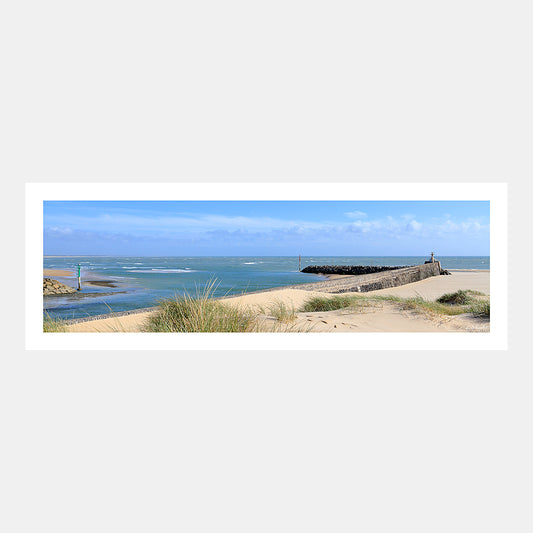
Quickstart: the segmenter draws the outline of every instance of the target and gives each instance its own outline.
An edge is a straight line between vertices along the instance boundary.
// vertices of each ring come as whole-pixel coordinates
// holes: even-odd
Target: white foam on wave
[[[246,262],[242,264],[246,265],[249,265],[258,264],[255,262]]]

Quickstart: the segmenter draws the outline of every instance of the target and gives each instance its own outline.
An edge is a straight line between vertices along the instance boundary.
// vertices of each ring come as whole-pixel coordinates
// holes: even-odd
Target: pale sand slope
[[[99,320],[93,320],[70,325],[66,327],[68,332],[140,332],[142,325],[153,312],[143,312],[112,318],[107,318]]]
[[[330,331],[393,332],[471,331],[489,331],[489,321],[472,317],[471,315],[430,317],[410,310],[400,310],[398,305],[390,302],[376,302],[361,310],[339,310],[324,312],[298,313],[298,319],[292,326],[293,330],[301,329],[316,332]],[[425,299],[434,300],[446,293],[469,289],[479,291],[489,295],[490,287],[490,271],[455,271],[449,276],[432,277],[421,281],[398,287],[368,292],[362,296],[385,295],[392,295],[406,298],[419,296]],[[240,304],[251,306],[258,304],[266,308],[280,301],[297,309],[307,300],[315,296],[324,297],[328,294],[293,289],[291,294],[286,290],[239,297],[234,299]],[[362,295],[359,293],[343,293],[343,295]]]
[[[344,331],[377,332],[489,331],[489,321],[478,319],[468,316],[430,318],[412,311],[400,310],[397,305],[389,302],[379,302],[360,311],[339,310],[327,312],[299,313],[297,321],[289,326],[293,330],[300,330],[316,332],[329,331],[333,332]],[[402,297],[420,296],[433,301],[443,294],[462,289],[477,290],[489,295],[489,271],[458,271],[449,276],[433,277],[407,285],[365,293],[366,296],[379,295],[394,295]],[[257,311],[263,310],[268,314],[268,309],[280,302],[297,310],[307,300],[316,296],[329,296],[322,292],[293,289],[281,289],[273,291],[246,295],[226,299],[228,304],[247,307]],[[140,331],[142,324],[149,316],[150,311],[121,317],[85,322],[68,326],[68,331],[93,332]]]
[[[490,272],[482,270],[463,271],[459,270],[448,270],[453,274],[448,276],[439,276],[428,278],[424,280],[397,287],[378,290],[365,293],[370,295],[392,295],[402,297],[413,297],[420,296],[429,300],[434,300],[446,293],[451,293],[461,290],[474,290],[482,292],[488,296],[490,293]]]
[[[72,271],[63,270],[55,269],[44,269],[43,272],[43,276],[47,277],[54,276],[66,277],[69,276],[73,276],[76,274]]]

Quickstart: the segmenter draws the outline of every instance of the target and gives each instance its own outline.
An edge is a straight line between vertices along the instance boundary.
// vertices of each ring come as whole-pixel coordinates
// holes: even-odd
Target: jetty
[[[302,272],[318,274],[335,275],[335,279],[298,285],[293,287],[303,290],[319,291],[329,293],[360,292],[367,292],[387,288],[400,286],[447,273],[441,266],[439,261],[432,261],[420,265],[397,267],[326,265],[319,266],[315,265],[304,268]]]

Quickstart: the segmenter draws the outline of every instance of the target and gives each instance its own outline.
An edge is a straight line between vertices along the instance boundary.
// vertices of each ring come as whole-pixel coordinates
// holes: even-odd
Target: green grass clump
[[[393,300],[399,302],[402,308],[426,313],[432,315],[450,315],[452,316],[462,314],[466,312],[462,307],[449,306],[438,301],[433,301],[427,300],[421,297],[417,297],[413,298],[409,298],[396,300]]]
[[[459,309],[461,313],[471,313],[478,317],[490,318],[490,302],[487,296],[482,292],[471,290],[459,290],[454,293],[446,294],[441,297],[436,301],[445,304],[450,305]]]
[[[289,306],[281,301],[277,301],[269,306],[268,313],[280,322],[285,323],[290,323],[294,322],[297,318],[296,311],[293,306]]]
[[[43,317],[43,332],[47,333],[48,332],[66,332],[67,330],[65,321],[60,319],[53,318],[46,312]]]
[[[484,294],[478,291],[466,290],[459,290],[453,293],[448,293],[443,295],[437,299],[437,302],[445,304],[462,305],[468,305],[474,303],[476,300],[475,296],[483,295]]]
[[[355,305],[360,298],[356,296],[349,296],[338,295],[330,297],[314,297],[306,301],[300,311],[307,312],[323,312],[336,310],[350,307]]]
[[[403,298],[391,295],[376,295],[372,296],[354,295],[340,295],[329,297],[315,297],[308,300],[304,305],[301,310],[305,312],[322,312],[348,308],[359,310],[365,307],[372,307],[379,306],[381,302],[390,302],[398,305],[401,309],[410,310],[432,316],[444,315],[453,316],[472,312],[477,317],[490,317],[490,302],[480,297],[486,297],[482,292],[466,290],[444,295],[434,301],[428,300],[421,297]]]
[[[481,300],[474,303],[469,307],[469,311],[473,314],[478,317],[486,318],[490,318],[490,301]]]
[[[143,327],[145,332],[249,332],[257,330],[257,316],[252,311],[225,304],[211,298],[216,287],[213,281],[202,290],[197,292],[196,297],[188,294],[171,299],[167,299],[160,302],[158,308]]]

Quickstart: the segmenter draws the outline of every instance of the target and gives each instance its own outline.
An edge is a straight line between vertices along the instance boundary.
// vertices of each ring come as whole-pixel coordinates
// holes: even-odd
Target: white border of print
[[[321,183],[106,183],[104,187],[98,187],[93,183],[26,183],[26,255],[25,260],[26,350],[80,350],[103,349],[130,350],[258,350],[284,349],[301,350],[466,350],[507,350],[508,297],[507,290],[507,183]],[[194,334],[180,333],[42,333],[42,318],[43,201],[51,200],[310,200],[486,200],[490,201],[491,307],[491,322],[490,333],[298,333],[255,333],[243,334],[219,333]]]

